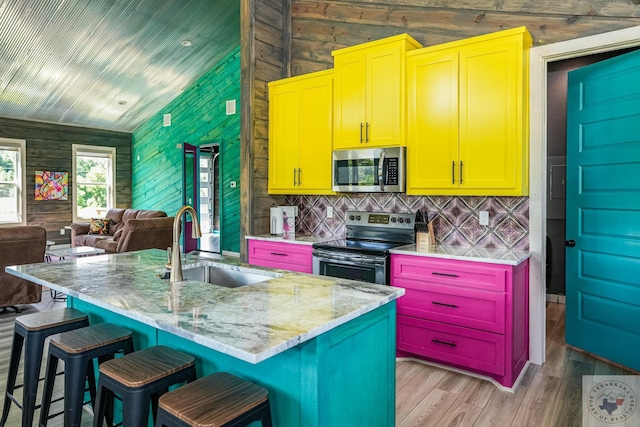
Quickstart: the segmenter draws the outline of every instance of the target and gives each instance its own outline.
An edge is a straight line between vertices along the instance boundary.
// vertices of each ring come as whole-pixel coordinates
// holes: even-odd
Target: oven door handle
[[[365,264],[384,265],[386,258],[382,257],[362,256],[341,254],[336,256],[327,252],[314,252],[313,256],[317,258],[321,261],[325,261],[329,260],[334,261],[339,261],[343,263],[360,264]]]

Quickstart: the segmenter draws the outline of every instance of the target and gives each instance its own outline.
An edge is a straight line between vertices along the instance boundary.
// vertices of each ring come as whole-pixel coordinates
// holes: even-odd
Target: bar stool
[[[64,427],[79,427],[81,422],[82,408],[84,403],[85,379],[88,383],[92,407],[95,406],[96,392],[95,377],[93,359],[98,357],[98,363],[112,359],[116,353],[121,352],[125,354],[133,352],[132,331],[109,323],[103,323],[50,336],[49,351],[40,416],[40,427],[46,427],[48,420],[63,413],[49,414],[58,361],[63,360],[65,364],[64,385]]]
[[[179,383],[195,381],[196,377],[196,371],[193,357],[164,346],[155,346],[126,355],[117,359],[107,361],[100,365],[96,406],[94,412],[94,427],[101,427],[104,419],[107,405],[112,402],[114,394],[121,396],[123,407],[123,415],[122,426],[147,426],[149,414],[149,403],[151,403],[153,417],[156,418],[158,401],[160,395],[167,392],[169,387]]]
[[[261,421],[262,427],[272,427],[272,422],[268,394],[267,390],[255,384],[225,372],[219,372],[202,378],[161,396],[159,400],[158,418],[154,427],[243,427],[255,421]]]
[[[5,427],[12,401],[22,410],[22,426],[32,427],[40,370],[45,339],[49,336],[54,334],[88,326],[89,320],[86,314],[74,308],[62,308],[18,317],[15,321],[13,338],[2,417],[0,421],[0,427]],[[16,386],[16,380],[22,352],[23,344],[25,348],[23,384]],[[14,391],[23,386],[23,393],[22,406],[14,396]]]

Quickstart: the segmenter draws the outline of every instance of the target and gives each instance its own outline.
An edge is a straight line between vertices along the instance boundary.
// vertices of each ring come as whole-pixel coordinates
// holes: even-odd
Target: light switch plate
[[[163,117],[163,126],[167,127],[170,126],[171,126],[171,115],[170,113],[168,114],[164,114]]]
[[[234,99],[235,100],[230,100],[226,101],[226,115],[232,115],[236,114],[236,100]]]
[[[326,214],[327,218],[333,218],[333,207],[329,206],[326,209]]]
[[[487,211],[479,211],[479,225],[483,225],[485,226],[489,225],[489,212]]]

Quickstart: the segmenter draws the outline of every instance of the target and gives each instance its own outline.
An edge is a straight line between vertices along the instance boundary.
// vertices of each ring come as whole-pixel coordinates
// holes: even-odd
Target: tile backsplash
[[[307,234],[343,238],[345,234],[344,220],[347,211],[356,210],[375,212],[414,212],[419,209],[426,210],[433,225],[437,243],[456,245],[473,245],[485,248],[505,248],[523,250],[529,250],[529,197],[488,197],[420,196],[409,196],[402,194],[372,193],[350,193],[333,196],[287,196],[287,204],[297,206],[299,213],[296,226],[296,234]],[[480,226],[478,220],[478,211],[489,211],[489,226]],[[326,218],[326,206],[332,206],[334,210],[334,218]]]

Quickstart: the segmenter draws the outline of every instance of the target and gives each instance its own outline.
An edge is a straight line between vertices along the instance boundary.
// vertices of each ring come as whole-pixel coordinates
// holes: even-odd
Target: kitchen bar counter
[[[306,235],[281,236],[277,235],[260,235],[258,236],[246,236],[246,240],[257,240],[275,242],[281,242],[294,244],[311,245],[315,243],[320,243],[332,240],[336,237],[332,236],[328,236],[322,237],[318,236]]]
[[[483,262],[496,264],[513,265],[518,265],[527,259],[531,256],[530,252],[506,249],[488,248],[481,248],[470,246],[440,245],[440,244],[430,246],[427,250],[419,250],[416,244],[412,244],[391,249],[389,253],[398,254],[419,256],[457,260]]]
[[[280,270],[273,270],[244,264],[233,258],[213,259],[190,255],[185,258],[184,267],[205,263],[216,263],[221,268],[256,271],[272,276],[269,280],[233,289],[195,281],[171,285],[168,280],[158,278],[167,259],[165,251],[147,250],[137,252],[103,255],[56,262],[7,267],[5,271],[67,294],[67,304],[89,314],[91,323],[108,322],[133,330],[135,349],[158,345],[165,345],[195,356],[198,376],[225,371],[257,383],[269,390],[274,426],[317,427],[347,425],[364,425],[372,427],[395,426],[395,397],[396,299],[404,294],[404,289]]]

